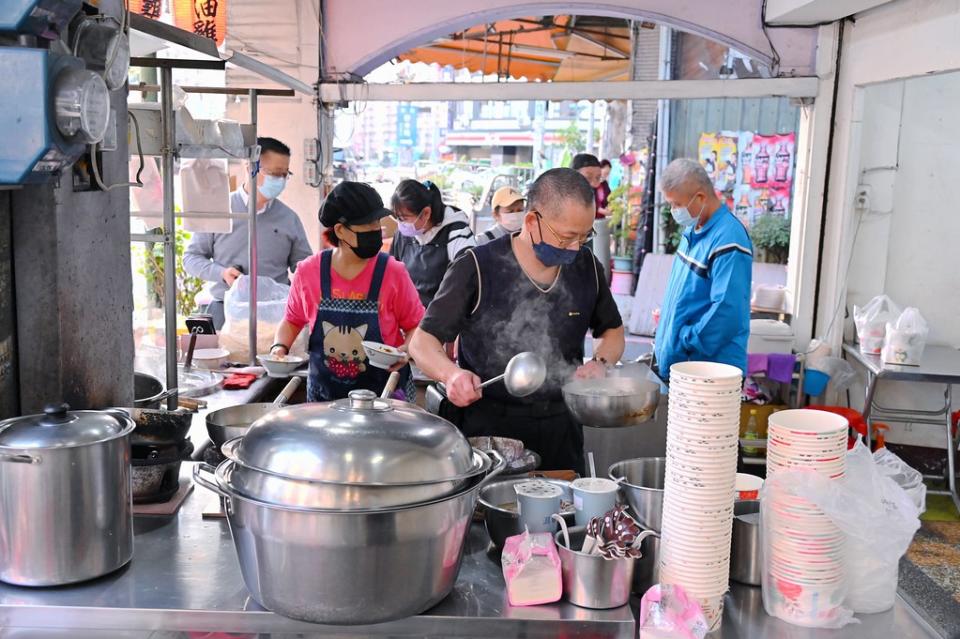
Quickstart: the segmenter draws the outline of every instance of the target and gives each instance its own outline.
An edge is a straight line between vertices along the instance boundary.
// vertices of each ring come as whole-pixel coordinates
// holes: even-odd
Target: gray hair
[[[703,191],[707,193],[713,192],[714,188],[713,183],[703,167],[695,160],[687,158],[681,158],[673,161],[665,168],[660,178],[660,190],[674,192],[680,190]]]

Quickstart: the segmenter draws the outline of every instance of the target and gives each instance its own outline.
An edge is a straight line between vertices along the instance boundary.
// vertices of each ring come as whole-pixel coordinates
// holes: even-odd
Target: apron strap
[[[377,256],[377,261],[373,275],[371,279],[371,284],[366,299],[369,300],[379,300],[380,291],[389,257],[387,254],[380,252]]]
[[[332,253],[332,249],[327,249],[321,252],[320,276],[321,284],[321,299],[332,299],[331,288],[331,273]]]

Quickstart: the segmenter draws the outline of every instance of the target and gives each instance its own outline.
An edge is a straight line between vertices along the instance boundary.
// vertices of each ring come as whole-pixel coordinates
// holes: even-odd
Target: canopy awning
[[[626,21],[613,19],[578,24],[573,16],[554,16],[542,18],[521,18],[478,25],[401,54],[398,59],[452,67],[504,77],[523,78],[532,81],[605,81],[629,79],[630,35]]]

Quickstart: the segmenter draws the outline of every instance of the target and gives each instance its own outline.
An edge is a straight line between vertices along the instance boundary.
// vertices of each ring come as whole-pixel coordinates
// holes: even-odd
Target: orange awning
[[[402,60],[447,66],[506,77],[545,81],[627,80],[629,72],[629,29],[625,26],[578,26],[567,16],[558,16],[551,19],[524,18],[479,25],[415,49],[398,57]]]

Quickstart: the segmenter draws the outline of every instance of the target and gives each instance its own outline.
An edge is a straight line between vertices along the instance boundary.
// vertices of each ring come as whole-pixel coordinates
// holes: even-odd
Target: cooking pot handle
[[[195,482],[213,492],[224,498],[229,499],[229,495],[220,488],[216,481],[207,478],[203,473],[214,475],[215,467],[203,462],[194,465],[192,473]]]
[[[27,454],[20,454],[0,453],[0,461],[30,464],[41,464],[42,458],[38,456],[34,456]]]
[[[475,489],[478,491],[495,477],[501,473],[506,468],[507,464],[505,458],[498,451],[492,450],[483,452],[493,458],[495,463],[487,474],[479,483]]]

